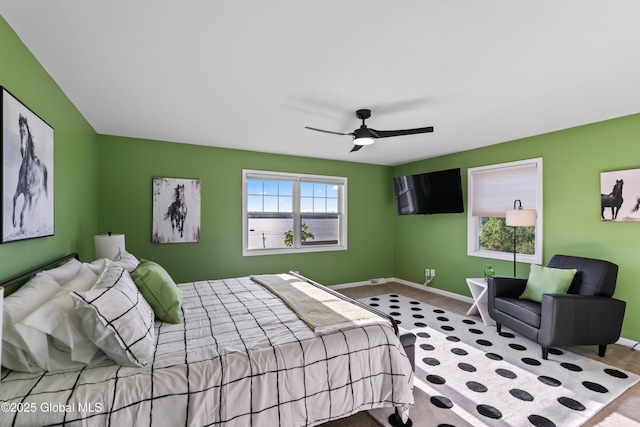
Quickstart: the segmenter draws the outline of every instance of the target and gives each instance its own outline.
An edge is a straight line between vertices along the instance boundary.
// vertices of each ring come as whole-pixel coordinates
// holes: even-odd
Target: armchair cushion
[[[524,291],[519,298],[533,301],[538,303],[542,301],[542,295],[548,293],[566,293],[571,285],[577,270],[575,269],[562,269],[543,267],[535,264],[531,266],[529,278]]]
[[[535,328],[540,328],[541,316],[541,311],[542,307],[540,303],[522,299],[512,298],[497,298],[495,301],[495,309],[508,315],[518,319],[523,322]]]

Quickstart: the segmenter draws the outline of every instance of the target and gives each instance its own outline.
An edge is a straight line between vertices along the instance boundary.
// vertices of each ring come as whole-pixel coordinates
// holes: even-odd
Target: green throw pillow
[[[520,297],[522,299],[526,299],[537,302],[541,302],[543,293],[566,293],[570,286],[577,271],[576,269],[560,269],[544,267],[535,264],[531,266],[530,274],[524,291]]]
[[[143,259],[131,275],[136,285],[145,299],[152,308],[157,318],[168,323],[180,323],[181,319],[181,294],[175,283],[166,270],[156,263]]]

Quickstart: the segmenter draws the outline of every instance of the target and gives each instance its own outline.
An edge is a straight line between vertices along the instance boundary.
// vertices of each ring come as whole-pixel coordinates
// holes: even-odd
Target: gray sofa
[[[550,347],[558,347],[578,345],[599,345],[599,356],[604,357],[607,344],[615,343],[619,339],[626,305],[625,302],[612,298],[616,285],[618,268],[616,264],[606,261],[580,257],[561,255],[554,255],[549,262],[548,267],[570,269],[576,268],[577,272],[567,294],[544,294],[540,303],[519,298],[525,287],[528,279],[499,276],[491,276],[488,281],[488,314],[496,321],[498,333],[502,325],[542,345],[542,358],[547,359]]]

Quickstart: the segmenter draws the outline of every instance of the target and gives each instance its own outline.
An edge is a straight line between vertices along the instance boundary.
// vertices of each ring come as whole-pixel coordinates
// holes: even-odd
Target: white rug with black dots
[[[402,328],[410,330],[417,335],[415,385],[429,395],[435,419],[414,425],[445,426],[457,425],[455,420],[460,418],[475,426],[510,426],[565,427],[580,426],[640,379],[637,375],[561,349],[551,349],[548,360],[542,359],[539,345],[503,328],[502,334],[498,334],[495,327],[486,327],[479,318],[465,317],[397,294],[388,294],[359,300],[393,316]]]

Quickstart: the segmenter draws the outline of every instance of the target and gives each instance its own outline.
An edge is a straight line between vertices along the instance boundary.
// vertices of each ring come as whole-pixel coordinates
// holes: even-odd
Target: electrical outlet
[[[431,277],[435,277],[436,275],[435,269],[431,269],[430,272]]]
[[[435,270],[428,268],[426,268],[425,271],[425,281],[424,285],[427,286],[428,286],[433,279],[433,274]]]

